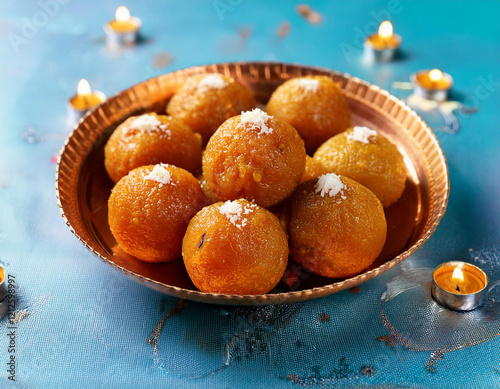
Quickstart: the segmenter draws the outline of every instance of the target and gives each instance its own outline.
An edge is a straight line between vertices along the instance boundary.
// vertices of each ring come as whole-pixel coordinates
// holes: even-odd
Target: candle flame
[[[434,82],[435,82],[439,81],[443,79],[443,74],[440,70],[436,69],[434,69],[429,72],[429,78]]]
[[[463,273],[461,269],[462,268],[456,267],[453,272],[452,276],[452,280],[457,283],[459,282],[463,282],[464,280]]]
[[[83,79],[81,79],[78,84],[77,93],[80,96],[88,96],[92,94],[91,89],[89,84],[87,80]]]
[[[383,21],[380,25],[378,32],[378,34],[381,38],[386,39],[391,38],[393,35],[393,27],[390,21]]]
[[[130,20],[131,16],[129,10],[124,6],[119,6],[117,10],[115,16],[116,21],[121,22],[126,22]]]

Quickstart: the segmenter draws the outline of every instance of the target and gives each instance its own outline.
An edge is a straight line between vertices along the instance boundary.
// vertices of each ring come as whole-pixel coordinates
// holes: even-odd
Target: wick
[[[458,285],[456,287],[456,291],[460,292],[460,289]]]

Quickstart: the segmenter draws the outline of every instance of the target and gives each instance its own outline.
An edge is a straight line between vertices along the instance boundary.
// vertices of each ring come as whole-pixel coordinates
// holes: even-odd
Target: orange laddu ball
[[[206,199],[196,178],[190,173],[180,168],[171,165],[159,164],[140,167],[133,170],[119,181],[112,190],[108,203],[108,219],[111,231],[120,247],[127,253],[141,260],[149,262],[166,262],[181,257],[182,240],[190,219],[206,204]]]
[[[267,210],[243,199],[233,201],[221,202],[205,207],[193,217],[190,222],[183,241],[182,254],[187,271],[194,285],[203,292],[233,294],[263,294],[273,290],[283,275],[288,261],[288,243],[287,236],[277,217]]]
[[[158,115],[154,113],[149,113],[144,115],[130,117],[117,127],[110,137],[104,149],[105,157],[105,168],[113,182],[117,182],[135,168],[141,166],[160,163],[167,163],[180,167],[189,171],[194,172],[201,167],[201,138],[199,134],[195,134],[183,123],[179,120],[165,115]]]
[[[383,208],[380,202],[372,192],[363,186],[348,178],[329,173],[303,183],[294,193],[287,203],[287,229],[290,239],[292,257],[305,268],[319,275],[334,278],[350,277],[369,267],[380,253],[385,243],[387,227]]]
[[[404,190],[406,182],[406,169],[403,157],[395,145],[377,132],[366,127],[355,127],[333,137],[319,147],[313,157],[325,168],[326,172],[331,172],[351,178],[371,190],[379,199],[384,207],[388,206],[398,200]]]
[[[243,85],[231,78],[218,74],[207,74],[193,76],[186,80],[185,84],[173,95],[167,107],[167,113],[181,120],[194,131],[202,135],[205,145],[211,136],[224,121],[231,117],[239,114],[243,111],[250,110],[256,106],[256,101],[251,92]]]
[[[210,140],[204,153],[202,167],[205,178],[211,189],[223,200],[232,200],[243,198],[253,201],[263,207],[268,207],[276,204],[288,197],[298,185],[304,171],[306,155],[303,142],[296,130],[288,124],[267,114],[259,109],[255,109],[229,119],[222,124]]]
[[[293,126],[304,140],[307,152],[312,155],[317,148],[328,139],[351,126],[351,117],[347,100],[339,86],[330,78],[326,76],[308,76],[290,79],[276,89],[272,95],[265,110],[269,113]]]

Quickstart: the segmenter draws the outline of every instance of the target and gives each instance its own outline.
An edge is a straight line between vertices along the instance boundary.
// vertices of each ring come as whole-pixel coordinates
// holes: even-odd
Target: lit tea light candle
[[[115,19],[104,25],[104,30],[106,34],[106,40],[108,45],[117,47],[135,44],[139,38],[140,28],[142,23],[139,18],[131,16],[129,11],[125,6],[121,6],[116,10]]]
[[[401,37],[393,32],[393,26],[389,21],[385,21],[380,24],[378,33],[368,36],[364,43],[364,52],[366,57],[371,60],[375,60],[381,62],[392,61],[396,56],[401,43]]]
[[[72,125],[77,123],[87,112],[95,107],[101,103],[106,99],[105,95],[101,92],[97,91],[92,91],[88,82],[84,79],[79,81],[77,91],[77,95],[70,98],[68,105],[68,119]]]
[[[0,319],[1,319],[6,316],[6,315],[8,311],[8,299],[6,299],[8,292],[9,292],[7,287],[6,276],[5,270],[0,266]]]
[[[424,70],[414,73],[410,77],[411,81],[414,87],[414,94],[420,97],[430,100],[434,100],[440,102],[445,101],[449,98],[449,93],[453,84],[453,79],[448,73],[444,73],[437,69],[431,70]]]
[[[436,301],[441,305],[459,311],[467,311],[475,309],[482,304],[488,283],[488,279],[483,270],[473,265],[462,262],[448,262],[437,267],[433,273],[432,294]]]

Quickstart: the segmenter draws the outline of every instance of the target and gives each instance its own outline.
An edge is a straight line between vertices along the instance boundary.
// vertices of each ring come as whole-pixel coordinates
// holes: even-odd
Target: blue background
[[[381,318],[381,297],[389,281],[411,269],[432,268],[447,260],[463,260],[483,266],[493,282],[500,279],[500,202],[500,42],[500,1],[314,1],[307,3],[324,18],[321,24],[310,24],[296,12],[297,1],[124,1],[133,15],[142,18],[144,41],[137,47],[116,52],[105,48],[103,27],[122,1],[33,1],[3,0],[0,5],[0,264],[17,279],[17,307],[30,313],[18,326],[16,334],[16,383],[7,381],[7,321],[0,324],[0,388],[173,387],[296,387],[300,381],[305,386],[439,387],[500,386],[499,330],[488,336],[472,331],[481,344],[445,353],[432,370],[429,366],[433,350],[409,350],[397,344],[390,347],[379,338],[390,335]],[[405,93],[392,87],[393,81],[408,81],[412,71],[436,67],[451,74],[455,81],[453,98],[479,109],[476,114],[458,116],[461,123],[459,134],[438,133],[450,170],[451,190],[448,210],[436,233],[418,253],[383,275],[362,285],[359,292],[350,291],[274,312],[278,322],[248,320],[249,313],[189,302],[183,313],[168,319],[156,351],[145,342],[150,332],[177,301],[124,278],[87,251],[67,229],[56,204],[54,184],[55,158],[71,128],[67,121],[66,102],[75,92],[79,79],[86,78],[94,89],[111,95],[138,82],[169,71],[200,64],[246,60],[281,61],[328,67],[362,78],[404,98]],[[369,65],[362,61],[361,40],[387,18],[403,39],[401,59],[390,63]],[[290,22],[290,34],[282,39],[276,34],[280,24]],[[410,319],[412,312],[401,310],[394,315]],[[26,142],[27,127],[34,135],[35,143]],[[438,126],[441,117],[431,116],[426,119]],[[167,66],[160,66],[166,57],[173,59]],[[269,311],[255,310],[258,316]]]

